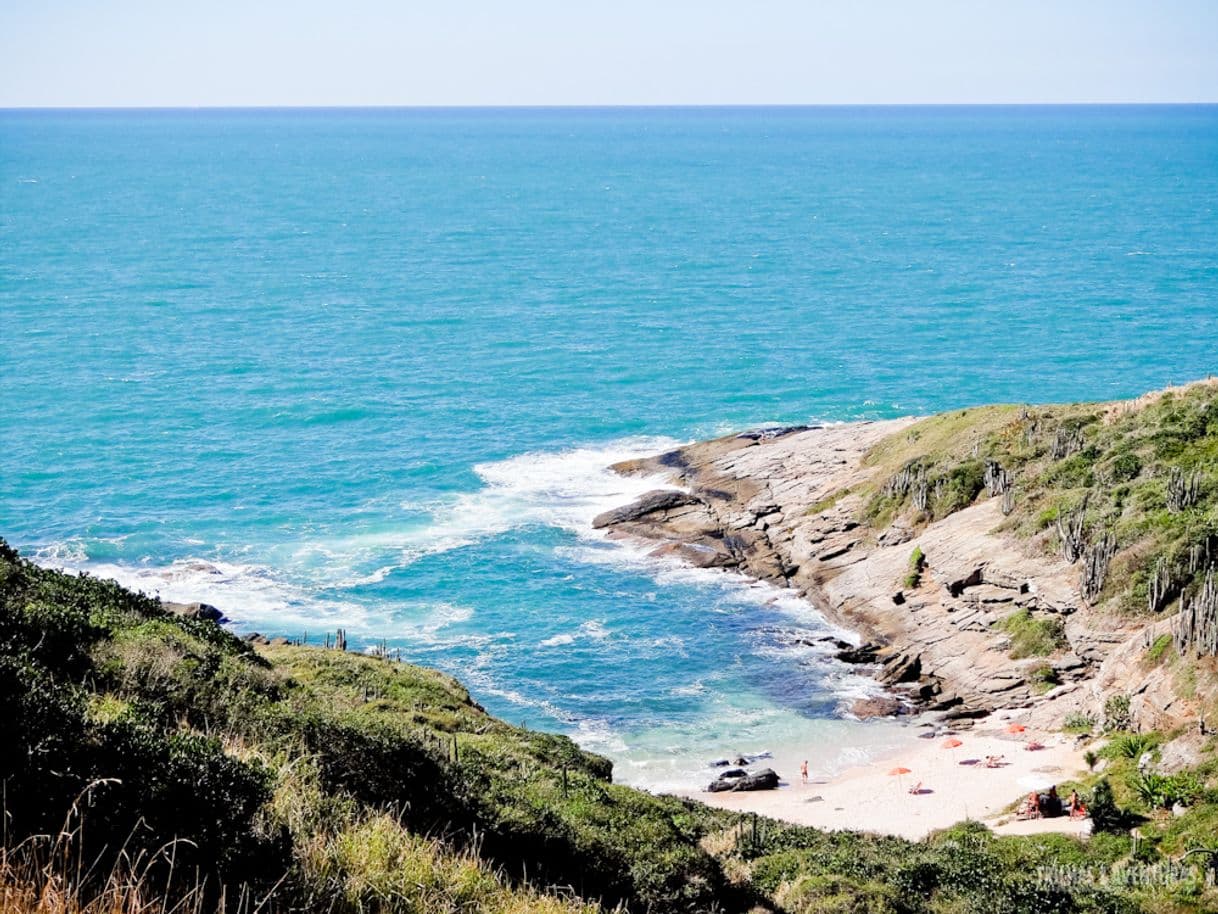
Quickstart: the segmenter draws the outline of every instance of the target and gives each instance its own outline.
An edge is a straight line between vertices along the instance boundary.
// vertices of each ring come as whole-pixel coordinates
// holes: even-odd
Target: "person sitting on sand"
[[[922,791],[922,783],[923,782],[919,781],[910,788],[908,792],[912,795],[920,795]]]
[[[1022,819],[1036,819],[1041,817],[1040,802],[1038,792],[1032,791],[1022,804],[1017,816]]]
[[[999,768],[1005,765],[1005,755],[990,755],[985,757],[985,768]]]
[[[1028,751],[1036,751],[1044,749],[1044,744],[1037,740],[1033,739],[1028,741],[1024,748]]]
[[[809,774],[808,761],[804,760],[801,764],[800,768],[801,782],[806,785],[809,780]]]
[[[1079,796],[1076,790],[1072,790],[1068,803],[1069,817],[1073,819],[1078,818],[1085,818],[1087,814],[1085,805]]]

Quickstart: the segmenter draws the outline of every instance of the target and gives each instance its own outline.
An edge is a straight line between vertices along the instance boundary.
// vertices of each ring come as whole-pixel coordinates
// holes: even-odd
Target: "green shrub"
[[[1095,727],[1096,723],[1095,719],[1090,715],[1080,712],[1074,712],[1066,717],[1063,723],[1063,730],[1070,733],[1083,734],[1090,734]]]
[[[1117,732],[1099,752],[1102,757],[1112,759],[1131,759],[1136,760],[1141,757],[1144,753],[1153,749],[1158,745],[1158,737],[1152,734]]]
[[[921,585],[922,581],[922,573],[926,564],[926,559],[920,547],[915,547],[912,552],[909,559],[909,570],[904,580],[904,587],[911,589],[915,589]]]
[[[1056,618],[1034,617],[1028,609],[1021,609],[1014,612],[998,623],[997,627],[1009,636],[1011,644],[1010,655],[1012,659],[1049,655],[1066,645],[1063,624]]]
[[[1114,483],[1126,482],[1132,480],[1138,476],[1142,469],[1141,461],[1135,454],[1127,452],[1117,455],[1110,463],[1108,469],[1109,480]]]
[[[1088,809],[1092,822],[1094,832],[1101,833],[1117,833],[1125,830],[1125,817],[1116,804],[1109,781],[1105,778],[1101,778],[1095,785],[1087,802]]]
[[[1051,666],[1045,664],[1035,668],[1030,674],[1029,679],[1033,686],[1033,690],[1039,693],[1047,692],[1061,683],[1057,673]]]
[[[1148,809],[1169,808],[1177,804],[1186,805],[1193,803],[1202,792],[1202,785],[1194,776],[1187,774],[1166,775],[1147,770],[1132,773],[1130,780],[1131,789]]]
[[[972,504],[984,488],[984,462],[979,460],[969,460],[950,468],[946,475],[940,477],[936,487],[938,492],[934,505],[934,517],[939,518],[945,517]]]
[[[1105,703],[1103,713],[1103,732],[1108,733],[1130,729],[1132,722],[1130,703],[1130,697],[1126,694],[1118,693],[1109,696]]]
[[[1144,660],[1147,665],[1158,665],[1167,655],[1169,650],[1173,647],[1174,641],[1172,635],[1166,633],[1157,637],[1150,647],[1147,650],[1144,656]]]

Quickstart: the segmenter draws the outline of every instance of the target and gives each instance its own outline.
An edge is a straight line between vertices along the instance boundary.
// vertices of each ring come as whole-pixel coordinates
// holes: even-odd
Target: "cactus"
[[[1214,569],[1211,565],[1202,584],[1191,600],[1182,600],[1182,607],[1173,627],[1173,638],[1177,650],[1182,656],[1191,653],[1198,657],[1218,655],[1218,583],[1215,579]]]
[[[1116,538],[1111,532],[1105,531],[1094,541],[1086,552],[1079,588],[1082,598],[1090,603],[1099,595],[1104,585],[1111,560],[1116,550]]]
[[[1056,430],[1049,452],[1051,459],[1058,460],[1063,459],[1077,453],[1083,449],[1083,437],[1082,430],[1076,427],[1070,428],[1060,427]]]
[[[1086,510],[1089,499],[1089,493],[1076,508],[1067,514],[1059,515],[1057,522],[1057,530],[1061,541],[1064,559],[1070,564],[1074,564],[1082,556],[1084,543],[1083,532]]]
[[[1170,565],[1165,557],[1160,556],[1153,567],[1148,585],[1148,609],[1153,613],[1160,611],[1169,601],[1175,590],[1176,586]]]
[[[919,486],[925,487],[926,479],[926,468],[919,460],[915,459],[908,462],[886,482],[883,491],[886,496],[899,498],[903,498],[912,491],[916,491]]]
[[[988,493],[992,497],[1004,494],[1011,487],[1011,479],[1009,474],[997,461],[986,460],[983,480]]]
[[[1167,508],[1173,513],[1178,513],[1196,504],[1200,496],[1200,473],[1194,470],[1190,474],[1178,467],[1172,467],[1167,489]]]

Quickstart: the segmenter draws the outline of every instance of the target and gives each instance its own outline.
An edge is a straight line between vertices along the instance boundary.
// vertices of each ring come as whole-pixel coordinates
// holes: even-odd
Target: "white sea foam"
[[[538,642],[540,647],[553,647],[566,646],[574,643],[579,640],[585,640],[602,641],[610,637],[610,633],[600,621],[591,620],[584,622],[576,631],[556,635]]]
[[[620,477],[607,468],[616,462],[669,449],[679,444],[669,439],[635,438],[601,446],[523,455],[474,467],[482,483],[478,489],[430,504],[405,506],[413,513],[430,515],[404,528],[342,538],[324,537],[271,550],[269,563],[185,559],[163,567],[90,562],[84,543],[73,540],[42,551],[40,562],[88,572],[169,600],[201,600],[215,604],[244,629],[317,632],[342,626],[357,636],[408,640],[414,647],[440,651],[457,644],[478,650],[478,656],[455,671],[480,694],[497,697],[521,709],[524,721],[533,715],[556,722],[583,746],[615,757],[624,780],[655,789],[687,788],[705,779],[703,756],[739,752],[751,755],[794,738],[805,740],[824,723],[809,720],[761,695],[725,694],[702,680],[671,688],[667,694],[708,702],[704,712],[678,721],[655,722],[646,729],[573,714],[526,685],[503,682],[498,671],[516,636],[511,633],[467,633],[473,609],[443,602],[371,610],[368,601],[341,597],[344,589],[378,584],[418,558],[469,545],[522,526],[548,526],[568,531],[581,541],[558,549],[559,556],[575,563],[605,565],[652,578],[657,588],[643,596],[653,600],[669,588],[693,587],[708,593],[706,612],[735,613],[762,606],[787,616],[801,630],[857,642],[855,634],[827,623],[813,607],[793,593],[733,572],[692,567],[673,558],[651,557],[648,545],[610,539],[590,526],[594,516],[668,484],[661,478]],[[828,647],[764,643],[765,633],[752,653],[810,668],[809,685],[844,702],[879,691],[875,681],[832,659]],[[623,640],[631,651],[670,656],[685,652],[685,643],[676,635],[633,640],[630,631],[611,631],[601,620],[592,619],[538,642],[540,649],[561,650],[575,644]],[[858,763],[839,743],[841,759],[825,757],[821,767]]]
[[[575,448],[554,452],[531,452],[501,461],[478,464],[473,469],[483,483],[479,489],[427,504],[403,503],[404,509],[430,513],[429,521],[399,529],[363,534],[326,544],[331,553],[343,554],[363,550],[394,550],[403,565],[422,557],[468,546],[516,528],[536,525],[562,528],[582,537],[599,538],[590,525],[598,513],[627,503],[655,488],[675,488],[664,480],[653,477],[626,477],[608,469],[614,463],[667,450],[681,444],[672,438],[640,437],[618,440],[604,446]]]

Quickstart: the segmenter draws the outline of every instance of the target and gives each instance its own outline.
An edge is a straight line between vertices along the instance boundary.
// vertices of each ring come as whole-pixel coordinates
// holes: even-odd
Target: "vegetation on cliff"
[[[1078,566],[1080,597],[1086,602],[1150,616],[1177,609],[1196,610],[1195,626],[1176,635],[1178,654],[1211,657],[1218,614],[1213,584],[1207,591],[1206,577],[1218,561],[1218,382],[1206,381],[1121,403],[1034,407],[994,406],[954,411],[925,419],[879,443],[866,458],[878,471],[864,508],[865,518],[878,528],[900,517],[913,524],[937,521],[984,498],[1000,498],[1005,527],[1032,541],[1036,547]]]
[[[1091,840],[997,838],[969,823],[919,842],[809,829],[715,811],[695,802],[651,795],[611,783],[609,763],[560,737],[512,727],[485,714],[457,682],[439,673],[377,657],[289,646],[254,649],[213,623],[173,616],[157,602],[106,582],[36,568],[0,542],[0,770],[6,809],[0,892],[4,911],[196,910],[337,912],[587,912],[620,906],[632,911],[875,911],[880,912],[1205,910],[1216,898],[1195,880],[1145,887],[1041,877],[1040,867],[1102,867],[1118,861],[1164,860],[1190,846],[1213,820],[1214,771],[1197,772],[1192,813],[1165,824],[1160,841],[1136,850],[1125,832]],[[1122,816],[1156,815],[1123,779],[1116,786]]]

